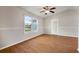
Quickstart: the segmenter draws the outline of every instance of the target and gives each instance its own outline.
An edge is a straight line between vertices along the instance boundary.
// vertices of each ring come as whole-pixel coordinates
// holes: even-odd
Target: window
[[[37,31],[37,27],[38,23],[37,20],[29,16],[25,16],[24,19],[24,32],[35,31]]]

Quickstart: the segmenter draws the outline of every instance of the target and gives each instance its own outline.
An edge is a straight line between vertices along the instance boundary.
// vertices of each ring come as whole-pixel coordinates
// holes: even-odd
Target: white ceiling
[[[43,14],[45,13],[40,13],[40,9],[41,10],[43,6],[24,6],[20,7],[36,15],[44,18],[50,16],[54,14],[51,13],[47,15]],[[69,6],[56,6],[56,9],[54,10],[55,12],[55,14],[66,10],[70,8]]]

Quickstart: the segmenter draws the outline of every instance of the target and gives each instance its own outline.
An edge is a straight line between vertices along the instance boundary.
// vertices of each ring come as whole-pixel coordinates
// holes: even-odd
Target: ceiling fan
[[[46,16],[48,13],[56,13],[52,10],[56,9],[56,7],[48,6],[44,6],[40,12],[41,14],[42,12],[45,13]]]

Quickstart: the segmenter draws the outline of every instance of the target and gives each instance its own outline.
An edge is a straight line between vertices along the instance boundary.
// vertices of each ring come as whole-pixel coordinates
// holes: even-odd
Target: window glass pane
[[[37,20],[32,20],[32,31],[36,31],[37,29]]]
[[[30,31],[31,31],[31,27],[32,21],[31,17],[27,16],[25,16],[24,23],[24,28],[25,32]]]
[[[25,32],[32,31],[37,31],[37,20],[29,16],[25,16],[24,19],[24,30]]]

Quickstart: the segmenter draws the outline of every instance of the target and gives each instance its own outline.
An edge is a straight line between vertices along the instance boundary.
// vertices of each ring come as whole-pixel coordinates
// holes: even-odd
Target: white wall
[[[78,23],[78,52],[79,50],[79,7],[75,7],[76,11],[77,11],[77,15]]]
[[[45,20],[45,32],[46,34],[56,34],[56,35],[62,35],[62,36],[78,37],[78,23],[77,22],[78,22],[78,19],[77,19],[78,17],[77,16],[78,14],[77,14],[76,10],[71,9],[64,11],[58,14],[55,14],[53,16],[46,18],[46,20]],[[55,28],[54,26],[53,23],[57,23],[57,26]],[[56,29],[58,30],[56,31]],[[53,29],[55,29],[53,30]],[[54,28],[53,28],[54,27]]]
[[[78,52],[79,50],[79,19],[78,21]]]
[[[43,34],[43,22],[42,18],[41,18],[26,11],[18,7],[0,7],[0,49],[7,47],[20,42],[28,39],[32,38],[41,34]],[[24,33],[24,22],[23,24],[24,20],[24,15],[31,16],[37,18],[38,22],[38,31],[37,32],[33,32],[25,34]]]
[[[45,26],[44,29],[46,30],[44,31],[46,34],[56,34],[56,35],[61,35],[61,36],[78,37],[78,51],[79,51],[79,7],[74,7],[68,10],[64,11],[58,14],[54,14],[53,16],[46,18],[45,22],[44,22],[45,24],[44,25]],[[57,23],[57,26],[55,28],[53,24],[53,22]],[[55,31],[56,29],[57,31]],[[52,25],[51,25],[52,24]],[[54,28],[53,27],[54,27]],[[54,30],[53,30],[54,29]]]

